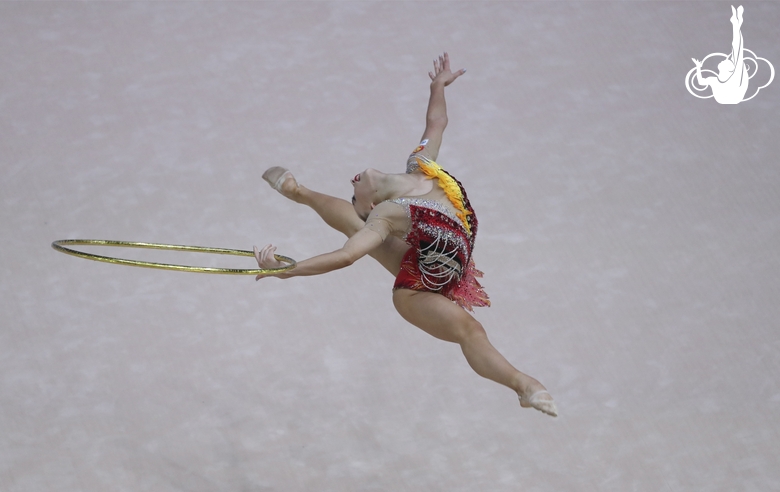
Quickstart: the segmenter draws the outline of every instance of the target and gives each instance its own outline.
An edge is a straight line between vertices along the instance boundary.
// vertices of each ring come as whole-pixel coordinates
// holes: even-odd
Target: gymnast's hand
[[[257,246],[253,247],[254,251],[254,255],[261,269],[271,269],[282,268],[286,266],[286,264],[280,261],[275,259],[274,254],[277,248],[269,243],[262,250],[258,250]],[[257,274],[256,280],[266,277],[275,275]],[[286,278],[286,276],[278,276],[281,278]]]
[[[432,80],[432,84],[441,83],[445,87],[451,84],[456,79],[466,71],[464,68],[454,73],[451,72],[448,54],[445,52],[442,56],[439,56],[438,60],[434,60],[434,72],[429,72],[429,76]]]

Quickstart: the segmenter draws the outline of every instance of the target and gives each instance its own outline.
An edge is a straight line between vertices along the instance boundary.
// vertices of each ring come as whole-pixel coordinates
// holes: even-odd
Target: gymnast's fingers
[[[259,266],[261,262],[260,253],[257,246],[255,245],[254,244],[253,248],[255,259],[257,260],[258,264]]]
[[[260,252],[255,245],[254,249],[255,255],[258,262],[258,266],[261,268],[268,268],[265,264],[267,260],[267,256],[269,248],[273,248],[271,244],[265,246]],[[269,275],[261,274],[256,275],[256,281],[261,280],[259,279],[264,278]]]
[[[276,248],[270,244],[264,248],[263,254],[263,258],[265,262],[267,262],[273,258],[273,252]]]
[[[263,259],[262,266],[264,268],[276,268],[276,262],[274,256],[274,252],[276,251],[276,247],[270,244],[263,249],[262,254],[262,261]]]

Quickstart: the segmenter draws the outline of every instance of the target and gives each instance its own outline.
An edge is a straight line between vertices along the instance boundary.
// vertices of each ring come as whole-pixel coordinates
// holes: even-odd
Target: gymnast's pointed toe
[[[533,408],[553,417],[557,417],[558,413],[556,405],[549,392],[545,390],[541,390],[536,392],[527,398],[523,395],[519,396],[521,406],[524,408]]]
[[[289,170],[283,167],[276,166],[270,168],[265,171],[262,177],[271,187],[287,198],[294,199],[295,194],[298,189],[298,184],[293,175]]]
[[[291,173],[284,167],[275,166],[268,169],[263,173],[262,178],[269,183],[270,186],[278,191],[279,191],[282,184],[285,181],[286,177],[291,176]]]

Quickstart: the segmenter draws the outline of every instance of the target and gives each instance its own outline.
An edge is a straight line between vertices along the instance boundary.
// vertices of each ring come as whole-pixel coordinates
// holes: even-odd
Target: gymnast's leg
[[[552,398],[540,382],[514,368],[491,344],[482,325],[467,312],[442,295],[430,292],[422,292],[405,289],[396,289],[393,294],[393,302],[400,315],[410,323],[439,339],[459,344],[470,366],[479,375],[513,389],[521,399],[521,406],[532,407],[554,416],[558,414]]]
[[[732,61],[735,67],[735,72],[737,71],[741,72],[743,63],[743,40],[741,32],[741,26],[743,23],[743,19],[742,15],[744,11],[743,7],[740,5],[736,11],[732,5],[732,10],[733,14],[730,20],[732,24]]]
[[[364,227],[365,223],[356,213],[352,204],[345,200],[317,192],[298,184],[291,172],[278,187],[278,191],[285,197],[298,203],[306,205],[313,209],[329,226],[349,237]],[[399,238],[390,237],[369,255],[374,258],[393,275],[397,276],[400,270],[400,263],[409,246]],[[263,174],[263,178],[273,187],[279,179],[283,177],[286,169],[278,167],[272,167]]]

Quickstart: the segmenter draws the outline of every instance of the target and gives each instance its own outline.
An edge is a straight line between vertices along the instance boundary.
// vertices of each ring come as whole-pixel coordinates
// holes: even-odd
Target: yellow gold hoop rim
[[[254,257],[254,251],[209,247],[123,241],[84,239],[64,239],[55,241],[50,245],[57,251],[74,256],[91,260],[123,265],[157,269],[180,271],[198,273],[239,275],[277,275],[293,269],[298,264],[291,258],[280,255],[273,255],[278,260],[289,264],[281,268],[271,269],[245,269],[202,267],[139,261],[87,253],[64,247],[77,245],[123,247],[177,251],[183,251],[226,255]]]

